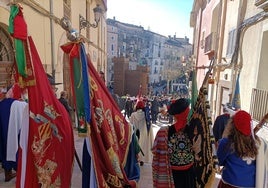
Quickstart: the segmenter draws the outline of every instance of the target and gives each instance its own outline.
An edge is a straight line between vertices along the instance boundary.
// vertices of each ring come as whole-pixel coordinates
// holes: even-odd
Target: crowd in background
[[[144,101],[146,107],[149,110],[150,122],[154,124],[158,121],[156,120],[164,120],[170,122],[168,123],[172,123],[173,120],[171,115],[168,114],[164,116],[162,116],[160,112],[162,108],[164,108],[170,105],[171,101],[181,97],[177,96],[163,95],[159,96],[145,96],[145,95],[140,98]],[[128,96],[130,95],[126,95],[126,98],[125,98],[123,107],[121,107],[122,112],[123,110],[124,115],[126,118],[130,118],[131,115],[134,111],[135,105],[138,99],[139,98]],[[119,105],[120,107],[120,103],[119,101]]]

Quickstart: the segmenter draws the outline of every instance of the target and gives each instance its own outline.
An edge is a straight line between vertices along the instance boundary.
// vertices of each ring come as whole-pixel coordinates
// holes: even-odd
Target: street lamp
[[[62,28],[66,31],[66,34],[67,38],[71,41],[75,41],[79,38],[79,34],[78,31],[73,28],[72,29],[72,25],[70,21],[67,17],[63,17],[60,21],[60,24]]]
[[[100,6],[98,4],[96,8],[95,6],[94,10],[93,8],[94,16],[95,23],[91,23],[85,19],[82,15],[79,15],[79,28],[81,34],[81,30],[87,27],[91,27],[96,28],[98,27],[98,24],[102,15],[103,12]]]
[[[93,9],[94,15],[94,17],[95,23],[92,24],[87,21],[83,16],[79,15],[79,34],[78,31],[76,29],[72,28],[72,25],[70,21],[67,17],[63,17],[60,21],[60,24],[63,29],[67,32],[66,34],[68,39],[71,41],[75,41],[79,39],[81,31],[81,29],[83,29],[87,27],[91,27],[95,28],[97,27],[103,12],[100,6],[98,5]]]

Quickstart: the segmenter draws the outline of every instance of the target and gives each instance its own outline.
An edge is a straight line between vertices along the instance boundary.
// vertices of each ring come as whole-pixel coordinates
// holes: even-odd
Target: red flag
[[[70,61],[70,65],[75,65],[80,63],[82,65],[86,60],[89,74],[90,96],[90,104],[86,105],[91,107],[89,111],[85,110],[85,114],[90,112],[90,121],[86,120],[88,135],[90,140],[92,151],[92,156],[96,175],[97,185],[100,188],[108,187],[113,188],[123,187],[128,184],[131,187],[136,187],[135,181],[129,181],[124,170],[124,166],[126,162],[129,146],[131,139],[131,128],[123,116],[120,110],[110,94],[103,81],[94,67],[89,58],[84,59],[85,53],[83,49],[82,43],[70,43],[60,47],[69,55]],[[76,88],[73,89],[75,96],[81,94]],[[75,75],[71,73],[72,80],[76,80],[73,76]],[[80,82],[84,82],[84,76]],[[78,87],[76,85],[72,84],[72,87]],[[70,72],[75,72],[72,68]],[[82,95],[86,95],[84,91]],[[86,70],[81,70],[82,72]],[[85,119],[87,119],[85,115]]]
[[[89,61],[89,68],[91,79],[90,78],[91,86],[91,109],[93,114],[90,124],[90,135],[93,151],[94,164],[99,168],[95,168],[98,181],[100,188],[108,186],[112,188],[119,187],[123,187],[124,184],[130,184],[132,188],[136,186],[134,181],[129,181],[126,176],[124,169],[125,164],[128,151],[128,147],[131,139],[131,132],[129,124],[126,121],[118,107],[109,93],[104,83],[100,78],[92,63]]]
[[[59,102],[54,93],[47,78],[37,51],[31,37],[28,37],[35,79],[36,79],[36,85],[34,86],[28,87],[29,107],[30,116],[27,157],[27,163],[24,187],[30,188],[43,187],[61,187],[63,188],[70,187],[71,183],[74,153],[74,145],[73,132],[70,119],[67,112],[61,103]],[[20,187],[21,170],[19,166],[17,183],[17,187]]]

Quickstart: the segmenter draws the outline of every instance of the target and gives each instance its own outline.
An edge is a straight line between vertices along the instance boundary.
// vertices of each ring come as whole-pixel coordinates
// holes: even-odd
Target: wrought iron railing
[[[253,119],[253,120],[260,121],[267,112],[268,114],[268,90],[263,90],[255,88],[253,88],[252,91],[251,103],[250,108],[250,113]]]

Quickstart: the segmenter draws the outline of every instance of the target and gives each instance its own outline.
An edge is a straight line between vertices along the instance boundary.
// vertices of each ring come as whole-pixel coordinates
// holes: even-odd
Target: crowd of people
[[[127,116],[134,126],[144,156],[138,156],[140,160],[152,164],[153,176],[153,186],[157,188],[167,187],[184,188],[196,188],[196,174],[194,164],[196,160],[202,160],[196,156],[201,149],[201,145],[199,139],[195,139],[189,128],[188,115],[190,110],[190,106],[189,100],[185,98],[173,99],[168,97],[164,98],[154,96],[150,99],[144,96],[143,101],[127,99],[126,104],[127,108],[125,108]],[[243,110],[229,111],[227,105],[223,105],[222,108],[223,113],[216,118],[212,127],[212,132],[216,142],[216,153],[220,167],[217,172],[222,175],[217,188],[250,187],[268,187],[267,177],[268,173],[267,163],[264,157],[268,157],[267,142],[256,134],[257,132],[253,125],[252,119],[249,113]],[[159,114],[171,116],[173,119],[169,122],[168,126],[162,126],[158,131],[154,139],[152,138],[150,129],[146,129],[146,121],[150,121],[150,124],[156,123],[157,118]],[[146,105],[150,108],[149,112],[144,111]],[[149,119],[146,120],[146,112],[149,113]],[[147,159],[144,158],[147,154]]]
[[[172,115],[168,114],[164,116],[160,113],[163,108],[170,105],[171,101],[175,98],[178,98],[175,96],[161,95],[163,96],[145,96],[141,97],[145,105],[145,107],[148,111],[148,113],[147,113],[150,119],[149,121],[154,124],[158,121],[162,119],[167,121],[170,123],[172,123],[173,119]],[[127,95],[124,106],[123,111],[124,109],[124,116],[128,118],[130,118],[131,114],[135,111],[135,106],[138,99],[139,98],[133,97],[129,97],[131,96]]]
[[[9,121],[10,111],[12,103],[16,100],[11,98],[6,98],[6,94],[7,92],[6,88],[1,88],[0,93],[0,134],[0,162],[2,162],[2,167],[4,170],[5,176],[5,180],[6,182],[9,181],[16,176],[16,173],[15,172],[17,168],[17,166],[16,162],[12,161],[8,161],[6,157],[7,153],[7,140]]]
[[[153,175],[153,185],[157,188],[165,187],[186,188],[196,188],[195,181],[195,171],[194,164],[196,159],[196,154],[200,148],[191,136],[190,130],[188,124],[188,115],[190,111],[190,104],[189,99],[184,98],[174,99],[170,97],[159,97],[155,96],[150,99],[146,97],[141,97],[134,100],[127,98],[125,108],[125,117],[133,127],[134,132],[140,149],[137,155],[137,160],[142,167],[144,163],[152,164]],[[268,187],[267,178],[267,163],[265,159],[268,153],[266,141],[257,135],[257,129],[253,127],[252,120],[250,114],[243,110],[239,110],[233,114],[230,114],[226,106],[223,106],[223,114],[217,117],[213,126],[213,135],[217,143],[217,155],[221,169],[221,179],[217,188],[248,187]],[[7,91],[2,88],[0,92],[0,125],[1,135],[0,154],[2,166],[5,172],[5,181],[9,181],[16,176],[16,170],[17,166],[16,162],[7,160],[5,156],[7,155],[7,138],[6,138],[11,105],[16,99],[6,97]],[[152,129],[152,124],[156,123],[159,113],[164,116],[171,116],[172,118],[168,126],[162,126],[158,131],[155,137]],[[59,100],[65,108],[68,113],[72,110],[66,99],[67,96],[66,91],[62,91]],[[261,125],[255,126],[259,129]]]
[[[178,98],[167,96],[158,96],[148,97],[144,96],[132,99],[127,97],[124,110],[124,116],[133,128],[134,136],[137,143],[135,151],[136,159],[131,158],[142,167],[144,163],[152,164],[152,172],[153,186],[157,188],[197,188],[196,183],[196,175],[195,162],[200,159],[197,154],[201,149],[200,141],[189,125],[190,100],[186,98]],[[243,110],[239,110],[231,114],[226,105],[223,105],[223,114],[219,115],[215,120],[212,129],[216,143],[217,156],[220,167],[221,179],[217,188],[249,187],[268,188],[268,164],[265,159],[268,155],[267,142],[257,135],[257,130],[267,121],[267,117],[254,128],[252,123],[252,119],[249,113]],[[16,151],[10,158],[10,151],[7,137],[11,114],[15,112],[12,105],[16,101],[22,101],[26,104],[28,99],[20,95],[23,98],[15,97],[15,88],[12,88],[11,96],[5,88],[1,88],[0,93],[0,160],[5,173],[5,181],[9,181],[16,176],[17,164],[17,157]],[[157,122],[159,115],[167,118],[168,124],[160,128],[154,137],[152,125]],[[72,110],[67,101],[67,91],[62,91],[58,99],[70,116]],[[128,174],[133,174],[133,170],[129,167]],[[135,175],[134,179],[139,182],[139,176]],[[51,87],[55,86],[54,82],[50,81]],[[138,166],[136,170],[139,175]]]
[[[18,165],[18,151],[15,149],[19,147],[18,146],[21,128],[24,126],[23,119],[26,120],[26,115],[27,116],[29,112],[28,105],[28,96],[20,92],[24,91],[16,85],[14,85],[10,88],[0,88],[0,161],[4,170],[5,180],[7,182],[16,177],[16,173]],[[67,95],[66,91],[62,91],[58,99],[60,103],[64,106],[69,115],[72,109],[69,105],[67,99],[66,100]],[[54,88],[54,84],[50,82],[52,88]],[[10,128],[13,127],[13,129]]]

